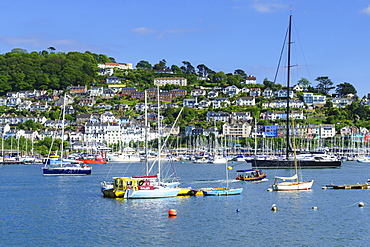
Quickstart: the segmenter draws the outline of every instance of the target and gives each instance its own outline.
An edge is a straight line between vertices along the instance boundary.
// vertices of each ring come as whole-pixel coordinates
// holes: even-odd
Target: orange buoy
[[[175,209],[171,209],[168,211],[168,215],[171,216],[177,216],[177,211]]]

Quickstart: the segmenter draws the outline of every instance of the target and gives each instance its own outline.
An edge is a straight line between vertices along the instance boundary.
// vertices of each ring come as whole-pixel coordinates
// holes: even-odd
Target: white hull
[[[124,197],[124,198],[131,199],[142,199],[161,198],[176,197],[178,193],[179,193],[181,189],[180,188],[162,187],[158,187],[160,188],[156,188],[153,190],[134,190],[130,189],[126,190]]]
[[[217,156],[209,163],[218,164],[223,164],[228,162],[226,161],[228,161],[226,157],[218,156]]]
[[[272,185],[272,190],[275,191],[289,191],[306,190],[310,190],[313,184],[314,180],[310,180],[312,181],[298,182],[283,182],[275,184]]]
[[[110,162],[140,162],[141,160],[139,156],[137,155],[133,155],[119,154],[116,154],[112,155],[108,155],[108,158]]]

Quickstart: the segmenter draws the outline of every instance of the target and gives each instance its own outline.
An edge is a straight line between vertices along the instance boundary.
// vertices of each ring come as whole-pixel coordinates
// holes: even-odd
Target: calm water
[[[282,176],[290,175],[288,170],[266,170],[270,181],[258,183],[249,183],[238,181],[231,182],[229,187],[244,187],[243,195],[226,197],[198,197],[140,200],[122,200],[103,198],[100,191],[100,182],[115,175],[131,175],[141,165],[118,164],[94,165],[92,175],[81,177],[43,177],[40,165],[12,165],[0,166],[0,183],[1,227],[0,246],[223,246],[227,245],[244,246],[368,246],[370,242],[370,190],[323,190],[322,186],[332,183],[365,183],[370,176],[370,164],[347,162],[339,169],[311,169],[303,170],[303,179],[315,179],[312,191],[296,192],[267,192],[273,176],[278,175]],[[209,186],[216,187],[225,185],[225,165],[195,164],[178,162],[176,166],[177,172],[182,181],[184,187],[200,188]],[[236,169],[249,168],[245,163],[237,162],[232,164],[235,170],[229,171],[230,178],[234,178]],[[175,208],[179,215],[175,218],[168,218],[167,213],[170,208]],[[279,210],[275,213],[270,210],[272,204],[276,204]],[[358,202],[364,202],[366,207],[358,208]],[[312,207],[319,207],[315,211]]]

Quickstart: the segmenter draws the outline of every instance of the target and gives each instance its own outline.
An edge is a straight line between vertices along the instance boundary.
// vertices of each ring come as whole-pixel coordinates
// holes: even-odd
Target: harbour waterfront
[[[267,192],[273,181],[273,176],[286,175],[287,171],[282,169],[265,170],[269,181],[254,183],[234,180],[237,169],[251,168],[245,162],[232,162],[233,170],[229,171],[230,187],[242,187],[245,191],[240,195],[225,197],[180,197],[161,199],[128,200],[104,198],[100,191],[100,181],[110,180],[112,176],[136,175],[141,164],[116,164],[94,165],[92,175],[78,177],[43,177],[40,165],[0,165],[0,199],[2,208],[0,218],[2,223],[0,240],[1,246],[179,246],[219,246],[230,245],[253,246],[367,246],[370,241],[369,231],[370,221],[370,190],[345,190],[321,189],[330,183],[339,184],[365,183],[370,176],[370,164],[354,162],[344,162],[341,168],[331,169],[305,169],[303,179],[315,179],[312,191],[276,192]],[[175,166],[183,187],[218,187],[226,185],[224,164],[199,164],[176,162]],[[177,210],[177,217],[169,219],[167,212],[172,208]],[[279,209],[275,212],[270,210],[273,203]],[[365,207],[358,207],[359,202],[365,202]]]

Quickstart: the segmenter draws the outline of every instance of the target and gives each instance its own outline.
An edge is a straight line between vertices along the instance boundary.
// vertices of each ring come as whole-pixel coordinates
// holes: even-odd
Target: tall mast
[[[288,36],[288,58],[287,63],[288,61],[287,70],[287,107],[286,126],[286,158],[288,161],[290,148],[289,137],[289,122],[290,108],[289,104],[290,90],[290,66],[291,68],[290,61],[290,57],[291,49],[290,51],[291,41],[291,30],[292,16],[291,14],[289,19]]]
[[[66,100],[66,95],[64,94],[63,102],[62,115],[62,132],[61,139],[62,137],[61,146],[60,164],[62,167],[63,161],[64,144],[64,132],[65,126],[64,128],[65,122],[65,116]]]
[[[145,98],[145,102],[144,106],[145,116],[144,132],[145,136],[145,160],[146,176],[150,175],[149,174],[148,156],[148,113],[147,108],[148,110],[147,103],[147,90],[144,91]]]
[[[157,116],[158,124],[157,130],[158,132],[158,178],[160,182],[161,180],[161,161],[160,163],[161,159],[161,129],[160,112],[160,97],[159,92],[160,94],[159,85],[157,88],[157,94],[158,106],[157,104],[158,110]]]

